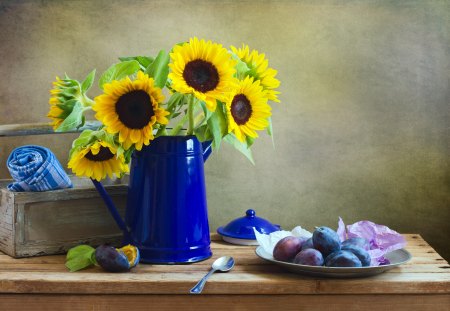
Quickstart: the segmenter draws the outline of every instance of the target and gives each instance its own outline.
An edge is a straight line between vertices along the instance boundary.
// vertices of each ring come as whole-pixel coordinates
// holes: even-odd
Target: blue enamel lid
[[[253,227],[259,232],[263,234],[268,234],[280,230],[280,226],[272,224],[268,220],[258,217],[253,209],[246,210],[246,216],[238,218],[232,221],[225,226],[217,228],[217,232],[222,236],[240,239],[245,239],[256,240],[255,233],[254,235]]]

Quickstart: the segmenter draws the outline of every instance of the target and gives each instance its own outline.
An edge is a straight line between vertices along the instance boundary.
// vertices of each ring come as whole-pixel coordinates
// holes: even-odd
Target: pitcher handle
[[[109,196],[101,182],[91,178],[92,181],[96,189],[105,203],[110,213],[114,219],[116,223],[123,232],[126,237],[131,237],[129,229],[126,225],[119,213],[115,205],[110,196]]]
[[[201,143],[202,145],[203,153],[203,157],[204,163],[207,160],[210,155],[212,151],[212,141],[206,141]]]

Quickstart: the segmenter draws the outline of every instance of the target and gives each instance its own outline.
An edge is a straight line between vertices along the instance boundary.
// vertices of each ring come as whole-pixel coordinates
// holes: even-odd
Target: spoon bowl
[[[192,294],[200,294],[207,280],[213,273],[217,271],[226,272],[231,270],[234,266],[235,262],[232,256],[224,256],[217,259],[213,262],[211,270],[190,290],[191,295]]]
[[[218,271],[225,272],[226,272],[232,269],[233,268],[235,263],[233,257],[229,256],[224,256],[215,260],[213,264],[212,263],[212,268]]]

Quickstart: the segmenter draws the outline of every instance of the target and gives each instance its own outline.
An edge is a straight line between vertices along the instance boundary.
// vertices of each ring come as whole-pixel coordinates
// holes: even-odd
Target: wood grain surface
[[[188,303],[185,309],[207,310],[220,305],[232,303],[227,310],[246,310],[260,304],[259,310],[283,304],[287,309],[304,310],[315,310],[315,306],[333,306],[332,310],[356,310],[383,309],[387,306],[393,306],[397,310],[449,310],[450,302],[450,265],[438,254],[417,234],[405,234],[408,243],[406,248],[414,257],[407,263],[376,276],[351,279],[336,279],[316,278],[290,273],[255,256],[255,246],[238,246],[225,243],[214,233],[212,239],[213,257],[202,262],[184,265],[159,265],[141,264],[128,273],[107,273],[97,266],[74,273],[68,272],[64,265],[65,257],[61,255],[15,259],[0,253],[0,310],[15,309],[29,305],[36,311],[40,302],[49,307],[77,301],[79,309],[72,306],[66,310],[112,310],[122,305],[122,311],[126,301],[144,309],[151,305],[152,309],[157,306],[168,310],[182,303]],[[214,274],[207,282],[202,295],[194,297],[188,294],[189,289],[207,272],[214,259],[224,255],[232,255],[236,261],[236,266],[231,272]]]
[[[95,246],[105,243],[116,245],[120,244],[122,233],[112,218],[90,179],[71,176],[74,187],[65,189],[41,192],[13,192],[8,190],[7,186],[13,180],[0,180],[0,251],[17,258],[44,255],[62,254],[72,247],[81,244],[89,244]],[[126,179],[106,180],[105,187],[122,216],[125,211],[127,188]]]
[[[98,129],[102,124],[98,121],[86,121],[83,126],[76,130],[65,132],[55,132],[52,127],[50,123],[38,123],[16,124],[6,124],[0,125],[0,137],[15,136],[42,135],[55,134],[62,134],[69,133],[80,132],[86,129],[90,129],[94,130]]]

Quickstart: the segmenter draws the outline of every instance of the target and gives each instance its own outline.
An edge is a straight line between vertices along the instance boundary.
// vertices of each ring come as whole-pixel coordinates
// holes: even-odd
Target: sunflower
[[[187,94],[194,94],[195,97],[205,102],[208,109],[212,111],[216,110],[216,99],[225,102],[227,99],[227,94],[235,87],[236,83],[234,76],[235,70],[234,66],[235,62],[227,51],[222,45],[202,40],[195,37],[190,39],[188,43],[175,46],[170,56],[172,61],[169,65],[171,71],[168,76],[172,83],[172,88],[180,93]]]
[[[51,125],[55,131],[70,113],[73,108],[73,99],[78,99],[81,93],[78,87],[71,82],[66,79],[61,79],[57,76],[55,81],[52,83],[54,88],[50,90],[51,96],[49,100],[50,108],[49,112],[46,116],[52,119]],[[68,107],[67,102],[70,102]]]
[[[74,151],[69,161],[68,166],[77,176],[84,176],[95,179],[99,181],[105,178],[107,174],[111,179],[114,174],[118,176],[129,171],[129,168],[125,161],[124,155],[117,156],[117,148],[113,145],[105,141],[98,141]]]
[[[245,140],[246,136],[253,138],[258,137],[256,130],[264,130],[269,124],[268,119],[271,115],[271,109],[267,102],[266,92],[261,85],[259,80],[254,81],[252,77],[247,76],[244,80],[240,81],[239,86],[232,95],[226,104],[227,110],[229,132],[234,132],[235,136],[243,143]]]
[[[136,150],[141,150],[143,145],[149,145],[150,141],[154,139],[153,132],[153,127],[157,122],[160,124],[167,124],[169,120],[165,117],[170,113],[159,106],[164,99],[163,95],[160,88],[154,86],[154,80],[139,70],[136,80],[132,81],[127,77],[119,81],[115,80],[104,85],[104,94],[96,97],[93,109],[96,113],[95,117],[105,125],[107,132],[112,134],[119,133],[119,141],[125,149],[129,149],[134,143]]]
[[[53,120],[52,121],[50,125],[52,126],[54,130],[56,130],[64,120],[66,118],[63,118],[64,112],[60,107],[58,107],[59,102],[57,98],[53,96],[52,96],[49,101],[50,106],[50,110],[48,114],[46,116]]]
[[[268,68],[268,61],[265,57],[265,54],[261,54],[256,50],[251,51],[247,45],[243,45],[243,47],[238,49],[232,45],[231,48],[232,52],[242,61],[246,63],[246,64],[250,70],[247,74],[255,78],[255,80],[260,80],[261,85],[266,91],[266,95],[269,100],[276,102],[280,102],[277,96],[280,92],[274,90],[280,85],[280,81],[275,78],[277,71],[272,68]]]

